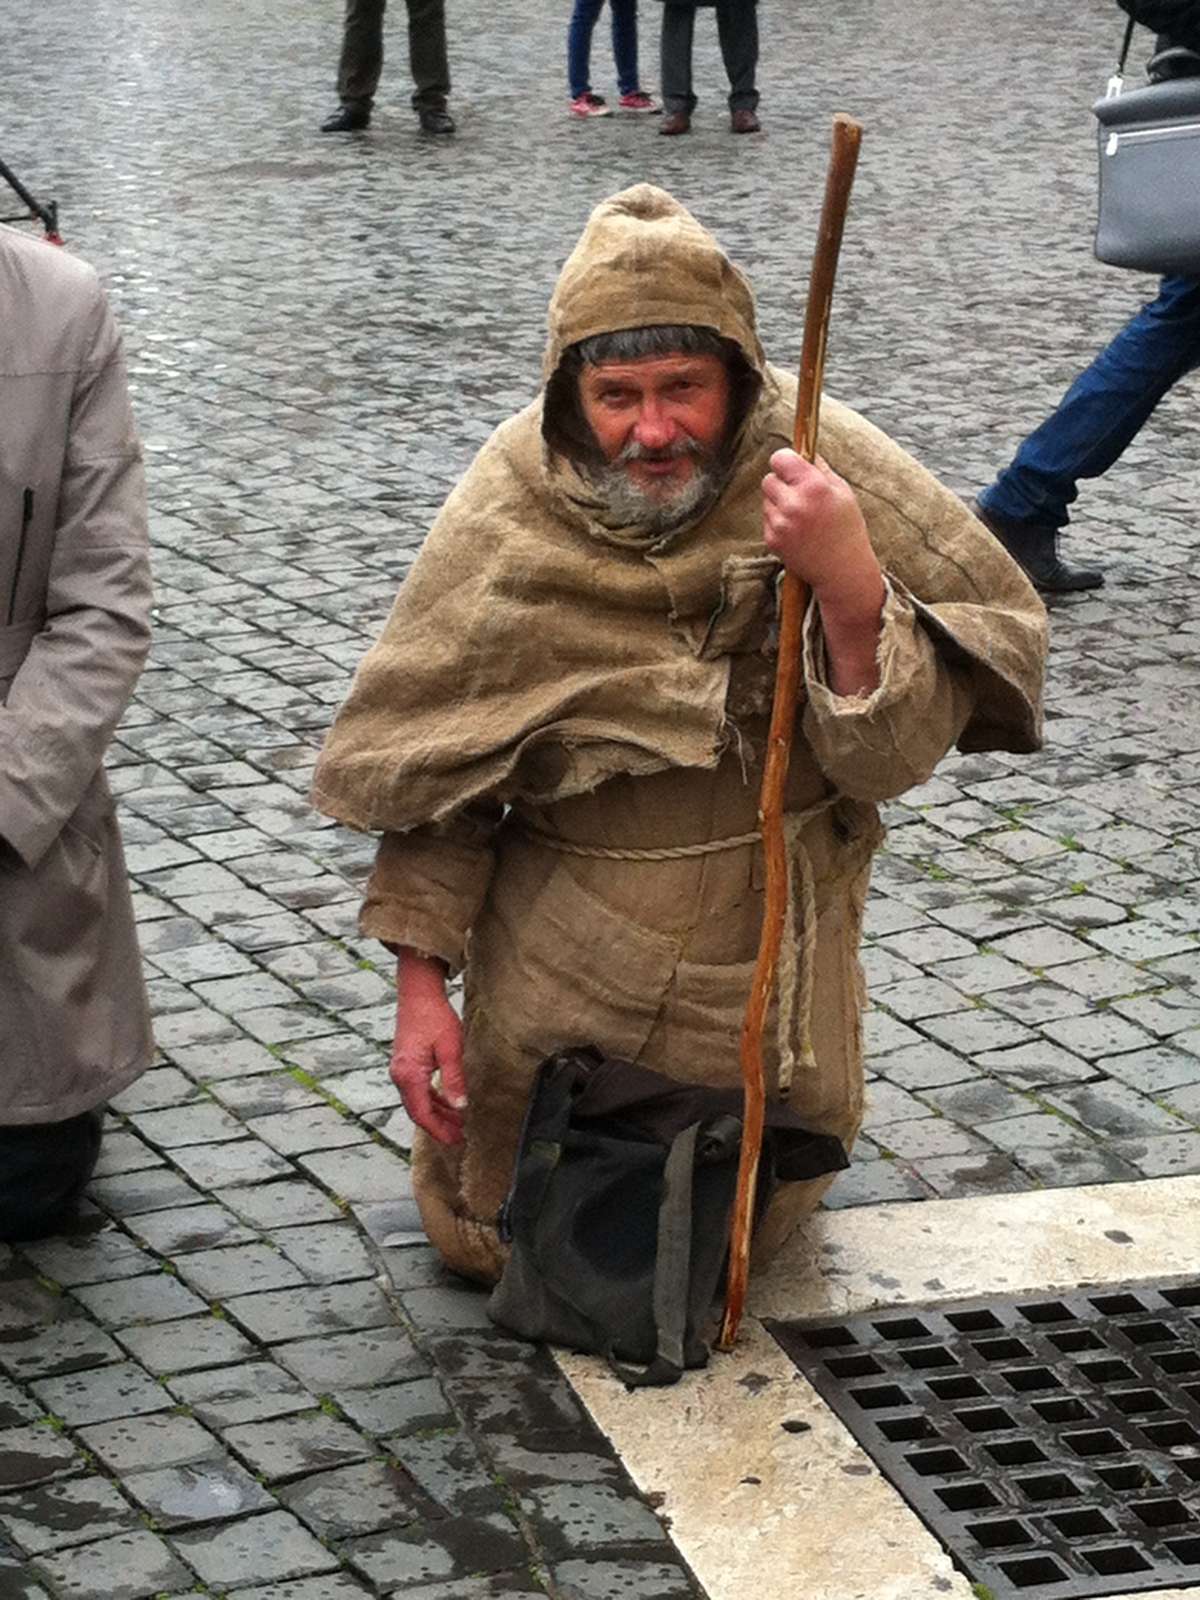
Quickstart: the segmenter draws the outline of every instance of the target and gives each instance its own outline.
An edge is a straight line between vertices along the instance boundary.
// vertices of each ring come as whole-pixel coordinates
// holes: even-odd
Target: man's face
[[[580,404],[608,468],[603,478],[633,507],[643,505],[653,520],[660,520],[696,501],[699,486],[711,480],[714,464],[727,435],[730,404],[730,380],[725,362],[717,355],[676,354],[585,366],[580,377]]]

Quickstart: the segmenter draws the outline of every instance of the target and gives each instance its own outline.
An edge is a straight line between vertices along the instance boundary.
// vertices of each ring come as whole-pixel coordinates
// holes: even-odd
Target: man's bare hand
[[[405,949],[400,955],[397,973],[397,1020],[389,1074],[411,1119],[440,1143],[455,1144],[463,1139],[463,1116],[467,1103],[463,1059],[463,1025],[446,997],[444,973],[440,963]]]
[[[764,545],[794,574],[809,586],[820,610],[829,658],[830,686],[839,696],[870,693],[880,682],[876,660],[882,609],[886,593],[883,575],[869,539],[865,519],[852,488],[820,460],[812,464],[792,450],[782,449],[771,455],[770,472],[763,480]]]

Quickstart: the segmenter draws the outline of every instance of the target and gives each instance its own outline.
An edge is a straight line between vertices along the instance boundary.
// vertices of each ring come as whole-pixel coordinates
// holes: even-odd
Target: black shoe
[[[355,107],[343,105],[325,119],[320,126],[320,131],[324,133],[358,131],[368,127],[370,120],[370,111]]]
[[[752,110],[743,108],[731,112],[731,129],[736,134],[751,134],[761,132],[761,123],[756,113]]]
[[[1059,558],[1057,551],[1058,529],[1051,525],[1005,517],[987,510],[976,501],[970,501],[969,508],[1024,570],[1037,589],[1050,593],[1073,592],[1103,587],[1105,580],[1104,572],[1095,568],[1069,566]]]
[[[456,126],[452,117],[445,107],[420,107],[417,113],[420,127],[423,132],[435,135],[449,135],[455,132]]]

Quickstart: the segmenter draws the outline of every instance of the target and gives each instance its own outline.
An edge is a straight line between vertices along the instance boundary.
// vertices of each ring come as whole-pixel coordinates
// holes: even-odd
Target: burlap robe
[[[754,830],[763,720],[769,701],[776,564],[761,551],[761,483],[771,451],[790,442],[795,383],[764,364],[748,285],[694,218],[663,192],[642,185],[600,206],[564,269],[551,306],[546,395],[496,431],[443,509],[330,734],[315,777],[315,803],[344,822],[385,834],[361,923],[365,933],[431,951],[466,969],[469,1111],[465,1146],[446,1149],[422,1138],[414,1152],[418,1196],[433,1239],[459,1269],[491,1278],[501,1263],[491,1223],[506,1185],[531,1071],[548,1050],[583,1040],[692,1081],[737,1082],[736,1043],[761,916],[760,865],[753,845],[651,861],[563,851],[675,849],[731,839]],[[1039,743],[1045,612],[1023,575],[955,497],[863,418],[828,400],[822,412],[821,453],[856,490],[891,587],[879,649],[882,684],[868,700],[840,700],[826,689],[819,619],[809,617],[805,675],[807,702],[794,758],[789,803],[798,812],[840,795],[801,830],[797,846],[810,864],[817,941],[805,978],[815,1064],[798,1076],[793,1101],[814,1127],[852,1139],[861,1114],[860,977],[856,955],[871,855],[880,834],[873,804],[924,780],[947,748],[1031,750]],[[696,522],[665,543],[608,522],[588,480],[565,459],[560,355],[573,342],[620,326],[700,323],[735,341],[762,381],[720,494]],[[775,1234],[816,1200],[816,1191],[782,1197]]]

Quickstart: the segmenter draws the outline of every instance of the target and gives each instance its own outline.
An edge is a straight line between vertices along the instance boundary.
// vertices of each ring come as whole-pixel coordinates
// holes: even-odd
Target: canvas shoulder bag
[[[487,1307],[491,1320],[519,1336],[604,1355],[629,1387],[676,1382],[684,1370],[706,1364],[710,1323],[726,1260],[742,1130],[741,1092],[680,1083],[587,1046],[560,1051],[542,1064],[531,1095],[511,1188],[500,1218],[500,1234],[510,1245],[510,1258]],[[848,1165],[839,1140],[808,1131],[789,1108],[771,1103],[767,1115],[759,1188],[760,1212],[775,1180],[817,1177]]]
[[[1099,260],[1123,268],[1169,275],[1200,276],[1200,76],[1175,77],[1124,92],[1124,72],[1133,31],[1132,18],[1126,29],[1118,66],[1105,95],[1092,107],[1099,124],[1099,203],[1094,252]]]

